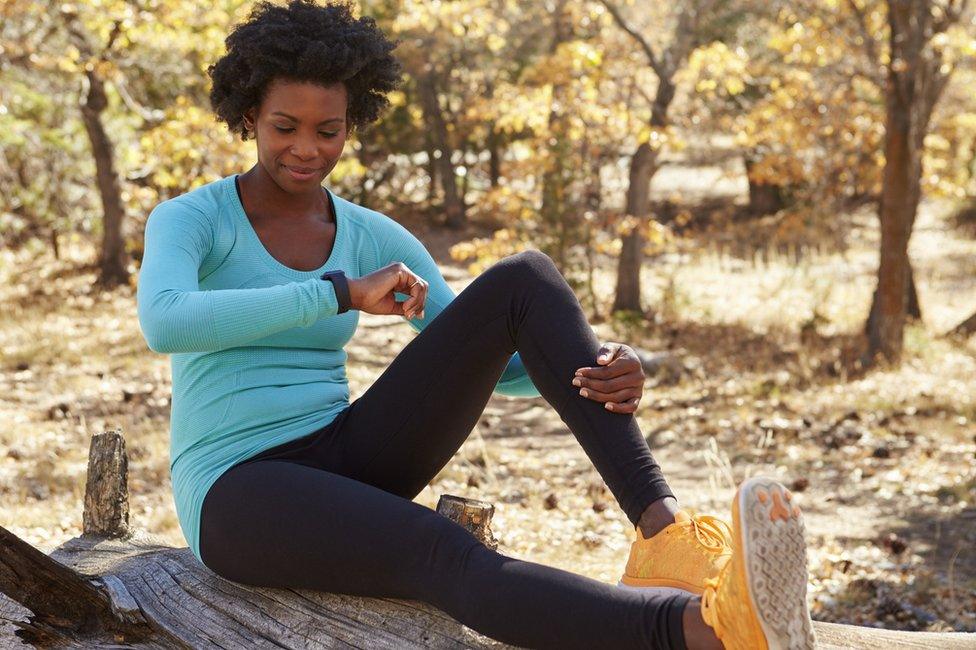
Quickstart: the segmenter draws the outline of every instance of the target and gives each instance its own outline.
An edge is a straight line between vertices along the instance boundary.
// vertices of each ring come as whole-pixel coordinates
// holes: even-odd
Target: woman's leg
[[[201,524],[201,555],[207,567],[231,581],[261,586],[307,588],[358,595],[415,599],[430,603],[471,628],[504,642],[532,648],[684,648],[682,616],[691,596],[638,593],[620,589],[580,575],[498,554],[474,539],[464,528],[424,506],[361,482],[305,464],[279,460],[255,460],[232,467],[214,483],[203,502]]]
[[[482,273],[409,343],[375,382],[312,443],[300,442],[300,453],[276,454],[274,449],[261,456],[289,458],[339,473],[409,499],[417,495],[454,455],[478,421],[511,355],[518,351],[535,386],[573,432],[634,526],[650,503],[672,495],[633,415],[607,411],[600,402],[582,397],[572,382],[576,368],[593,365],[600,346],[571,288],[549,257],[538,251],[526,251],[501,260]]]

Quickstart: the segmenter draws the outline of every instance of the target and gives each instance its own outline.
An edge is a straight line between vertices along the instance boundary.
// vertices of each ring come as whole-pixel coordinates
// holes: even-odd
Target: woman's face
[[[347,135],[346,119],[348,100],[347,91],[343,83],[325,87],[311,83],[276,80],[269,87],[265,98],[258,108],[247,111],[244,117],[245,125],[255,134],[259,163],[273,180],[287,193],[315,192],[335,166],[341,155]]]

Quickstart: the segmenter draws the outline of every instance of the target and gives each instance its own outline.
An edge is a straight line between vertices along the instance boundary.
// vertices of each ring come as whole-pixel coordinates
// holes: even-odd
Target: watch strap
[[[335,293],[338,303],[338,314],[345,313],[351,309],[351,298],[348,285],[348,281],[344,271],[340,270],[326,271],[321,277],[321,279],[331,281],[334,287]]]

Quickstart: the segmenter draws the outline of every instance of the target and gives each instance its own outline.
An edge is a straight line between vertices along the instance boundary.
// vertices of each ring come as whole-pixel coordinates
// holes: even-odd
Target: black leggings
[[[474,630],[506,643],[535,648],[683,648],[682,611],[690,596],[639,593],[545,565],[516,559],[486,548],[459,525],[412,500],[453,456],[477,423],[512,353],[518,351],[535,386],[573,432],[634,526],[648,503],[672,494],[632,414],[609,412],[600,402],[582,397],[571,381],[577,368],[594,365],[599,345],[572,290],[549,257],[537,251],[526,251],[500,260],[475,279],[403,349],[371,387],[323,429],[265,451],[230,468],[212,486],[202,504],[200,550],[205,565],[228,580],[257,586],[307,588],[354,595],[414,599],[428,602]]]

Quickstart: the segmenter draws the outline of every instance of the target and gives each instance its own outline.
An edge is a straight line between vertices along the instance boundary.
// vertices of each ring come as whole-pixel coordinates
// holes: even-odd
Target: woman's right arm
[[[148,218],[145,231],[144,254],[137,287],[137,311],[143,334],[151,351],[163,353],[209,352],[243,345],[274,333],[297,327],[308,327],[320,318],[338,313],[338,303],[332,283],[318,278],[263,288],[200,290],[198,279],[200,265],[213,246],[214,231],[207,217],[192,207],[169,201],[157,205]]]

